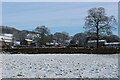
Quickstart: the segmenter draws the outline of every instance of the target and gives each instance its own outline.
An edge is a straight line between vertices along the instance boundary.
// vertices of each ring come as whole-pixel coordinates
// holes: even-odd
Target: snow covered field
[[[25,54],[11,54],[13,55],[7,54],[1,54],[2,56],[2,65],[3,63],[2,70],[2,77],[5,78],[118,78],[118,54],[107,55],[89,54],[29,54],[31,55]]]
[[[2,77],[2,56],[0,54],[0,80]]]

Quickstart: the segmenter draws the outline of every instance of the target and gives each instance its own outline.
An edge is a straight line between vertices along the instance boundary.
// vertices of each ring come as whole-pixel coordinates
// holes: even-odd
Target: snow
[[[12,37],[14,35],[12,34],[4,34],[2,35]]]
[[[109,45],[120,44],[120,42],[114,42],[110,43],[105,43],[105,45]]]
[[[91,54],[1,54],[2,56],[2,64],[3,62],[2,71],[2,77],[5,78],[118,78],[118,54],[109,54],[105,55]]]
[[[0,35],[0,41],[11,42],[12,42],[12,36],[14,35],[10,34],[4,34]]]
[[[34,40],[26,39],[24,40],[32,42]]]
[[[2,56],[0,54],[0,80],[2,79]]]

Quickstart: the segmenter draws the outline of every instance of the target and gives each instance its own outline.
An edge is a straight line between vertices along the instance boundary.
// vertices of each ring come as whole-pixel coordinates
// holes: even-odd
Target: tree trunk
[[[99,38],[98,29],[97,32],[97,48],[99,48]]]
[[[41,34],[41,45],[44,45],[44,34]]]
[[[97,29],[97,48],[99,48],[99,33],[98,22],[96,27]]]

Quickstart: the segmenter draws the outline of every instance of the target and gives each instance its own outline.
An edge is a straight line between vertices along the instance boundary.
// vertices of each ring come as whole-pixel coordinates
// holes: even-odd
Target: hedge
[[[113,54],[120,53],[120,49],[119,48],[117,49],[103,49],[105,48],[99,49],[88,49],[74,48],[18,48],[14,49],[3,49],[3,51],[8,52],[11,54],[44,54],[42,53],[51,54]]]

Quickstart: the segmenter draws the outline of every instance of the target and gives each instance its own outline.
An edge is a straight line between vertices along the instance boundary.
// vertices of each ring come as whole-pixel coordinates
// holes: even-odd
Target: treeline
[[[24,32],[22,31],[23,32],[16,34],[17,33],[14,34],[13,32],[14,40],[19,41],[21,41],[25,39],[30,39],[38,43],[38,46],[42,46],[47,44],[45,43],[57,43],[61,45],[61,46],[65,46],[68,45],[70,38],[71,40],[71,36],[69,36],[69,34],[65,32],[60,32],[62,33],[58,32],[54,33],[56,34],[51,34],[49,29],[45,26],[39,26],[41,27],[36,27],[32,32],[28,33],[25,31]]]
[[[37,27],[32,31],[25,31],[27,30],[20,31],[14,28],[7,27],[7,30],[5,26],[3,29],[3,33],[12,33],[13,35],[14,42],[15,41],[21,41],[25,39],[30,39],[37,42],[39,46],[44,45],[47,43],[58,43],[62,46],[75,45],[83,46],[87,45],[88,40],[96,40],[96,35],[95,33],[91,33],[91,34],[85,32],[83,33],[78,33],[73,36],[71,36],[66,32],[56,32],[55,34],[51,34],[49,29],[45,26],[39,26],[41,27]],[[120,40],[120,38],[116,35],[110,34],[112,35],[100,35],[100,39],[102,40],[106,40],[108,42],[119,42]],[[6,30],[10,31],[11,32],[6,32]]]

